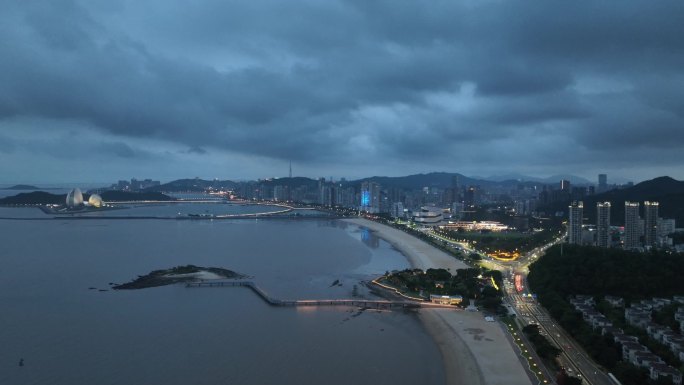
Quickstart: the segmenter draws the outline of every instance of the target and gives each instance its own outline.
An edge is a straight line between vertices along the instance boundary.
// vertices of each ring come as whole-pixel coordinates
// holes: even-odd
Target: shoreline
[[[530,385],[531,381],[521,363],[517,354],[506,338],[505,333],[498,322],[486,322],[481,313],[447,309],[422,309],[418,312],[420,321],[439,349],[442,357],[446,384],[471,385]],[[379,237],[389,243],[403,254],[413,268],[442,268],[452,271],[468,267],[463,262],[411,235],[391,227],[361,218],[346,218],[342,221],[370,229]]]
[[[340,221],[342,221],[360,226],[365,227],[373,231],[376,235],[389,243],[405,256],[412,268],[417,268],[425,270],[428,268],[443,268],[450,271],[454,271],[458,269],[469,268],[465,263],[413,236],[397,229],[362,218],[345,218]]]

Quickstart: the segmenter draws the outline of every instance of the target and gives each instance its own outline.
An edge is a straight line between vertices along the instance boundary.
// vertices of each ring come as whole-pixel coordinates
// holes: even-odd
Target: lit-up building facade
[[[380,184],[373,182],[363,182],[361,186],[360,203],[359,210],[364,211],[370,213],[380,213],[380,203],[381,199],[380,194]]]
[[[443,209],[433,206],[423,206],[419,212],[414,212],[412,220],[417,224],[433,226],[441,223],[443,219]]]
[[[583,207],[583,201],[576,201],[571,203],[569,207],[568,233],[568,240],[570,244],[582,244],[582,229]]]
[[[88,205],[92,207],[99,208],[103,206],[104,204],[102,198],[97,194],[93,194],[89,197],[88,204]]]
[[[66,206],[70,208],[78,207],[83,205],[84,201],[83,200],[83,196],[81,190],[78,188],[74,188],[67,194],[66,201]]]

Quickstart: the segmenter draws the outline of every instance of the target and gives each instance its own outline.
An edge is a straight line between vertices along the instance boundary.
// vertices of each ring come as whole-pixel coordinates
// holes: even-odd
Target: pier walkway
[[[457,309],[454,305],[445,305],[428,302],[410,301],[382,300],[350,299],[326,299],[304,300],[281,300],[270,296],[252,281],[237,281],[204,281],[187,283],[186,287],[190,288],[225,287],[246,287],[250,289],[271,306],[289,307],[304,306],[352,306],[370,308],[380,308],[384,309],[397,308],[448,308]]]

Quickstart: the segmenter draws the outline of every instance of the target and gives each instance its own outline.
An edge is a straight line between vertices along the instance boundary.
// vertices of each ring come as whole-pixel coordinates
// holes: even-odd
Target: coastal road
[[[505,300],[512,306],[521,320],[528,324],[535,323],[539,325],[540,331],[546,337],[557,347],[561,350],[559,361],[566,370],[568,374],[581,379],[583,384],[592,385],[615,385],[610,379],[581,348],[553,319],[544,308],[533,299],[527,288],[527,275],[529,271],[529,265],[536,261],[550,247],[561,242],[565,239],[565,233],[547,244],[534,249],[514,261],[506,262],[495,260],[476,250],[468,248],[465,244],[443,236],[432,231],[428,231],[429,235],[437,239],[447,242],[450,246],[468,253],[475,252],[482,256],[482,264],[489,268],[503,271],[505,278],[508,273],[511,277],[515,274],[521,274],[524,291],[518,293],[512,284],[508,281]]]
[[[534,322],[538,324],[541,332],[555,345],[562,351],[559,361],[567,370],[568,374],[582,379],[584,384],[595,385],[614,385],[607,375],[603,372],[572,338],[553,320],[543,307],[536,303],[534,299],[520,294],[516,294],[511,297],[514,299],[518,312],[527,323]]]
[[[512,285],[508,285],[513,290],[508,292],[508,299],[522,318],[527,323],[538,323],[541,332],[557,347],[562,350],[558,360],[569,375],[580,378],[583,384],[594,385],[615,385],[610,379],[562,327],[561,328],[542,306],[538,304],[529,291],[527,283],[527,275],[529,271],[529,265],[538,259],[546,249],[564,240],[564,235],[545,246],[535,249],[512,264],[510,272],[521,276],[523,290],[519,293]]]
[[[529,265],[536,261],[550,247],[563,241],[566,236],[562,235],[553,241],[526,254],[514,262],[507,263],[509,275],[520,274],[523,291],[518,292],[509,280],[507,286],[507,300],[513,307],[521,320],[527,324],[534,323],[538,325],[541,333],[554,345],[560,349],[559,364],[565,368],[568,374],[581,379],[583,384],[592,385],[615,385],[610,379],[594,362],[588,355],[556,322],[540,304],[532,296],[528,289],[527,282],[527,275],[529,271]]]

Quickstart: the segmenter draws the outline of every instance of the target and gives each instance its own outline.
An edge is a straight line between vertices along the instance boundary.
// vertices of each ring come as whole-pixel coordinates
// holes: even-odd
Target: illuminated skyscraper
[[[645,222],[644,233],[645,245],[650,246],[656,246],[657,242],[657,237],[658,233],[657,228],[658,220],[658,216],[659,202],[653,202],[645,201],[644,206]]]
[[[626,201],[625,204],[625,216],[624,239],[624,248],[629,250],[640,246],[639,237],[639,203]]]
[[[363,182],[361,186],[361,190],[360,205],[359,210],[371,213],[380,213],[380,184],[373,182]]]
[[[569,241],[570,244],[582,244],[582,228],[583,206],[583,201],[573,201],[569,207],[569,219],[568,223]]]
[[[597,246],[606,248],[610,246],[610,218],[611,202],[597,202]]]

